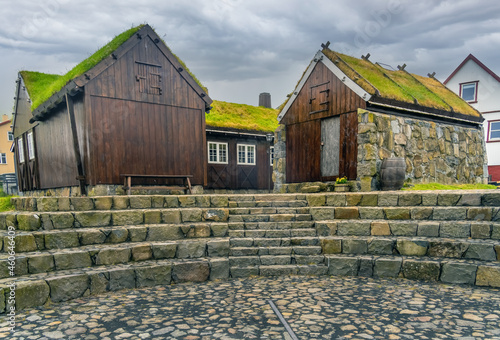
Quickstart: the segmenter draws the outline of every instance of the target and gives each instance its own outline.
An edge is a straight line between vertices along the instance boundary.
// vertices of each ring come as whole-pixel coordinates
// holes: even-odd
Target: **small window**
[[[209,163],[213,163],[226,164],[228,163],[227,156],[228,143],[209,142],[208,143],[208,155]]]
[[[33,132],[29,132],[27,136],[28,140],[28,152],[29,160],[31,160],[35,158],[34,141],[33,136]]]
[[[20,163],[24,163],[25,159],[24,156],[23,139],[24,138],[19,138],[17,143],[18,151],[19,161]]]
[[[274,154],[274,148],[272,145],[270,148],[270,166],[273,166]]]
[[[500,141],[500,121],[491,121],[493,122],[489,122],[489,132],[488,141]]]
[[[477,86],[478,82],[470,82],[472,83],[468,83],[460,84],[461,89],[460,93],[462,98],[463,99],[468,102],[476,102],[477,100]]]
[[[1,153],[0,156],[0,164],[7,164],[7,160],[6,155],[5,153]]]
[[[8,131],[8,141],[13,141],[14,139],[13,133],[10,131]]]
[[[255,146],[253,145],[238,144],[237,148],[238,152],[238,162],[236,163],[241,164],[254,165],[256,164],[255,159]]]

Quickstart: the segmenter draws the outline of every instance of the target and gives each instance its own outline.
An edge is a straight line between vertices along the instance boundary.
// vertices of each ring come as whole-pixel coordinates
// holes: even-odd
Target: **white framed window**
[[[226,143],[212,142],[208,142],[208,162],[210,163],[227,164],[228,162],[227,149],[228,151],[228,144]]]
[[[488,141],[500,141],[500,121],[489,121],[488,124]]]
[[[464,83],[460,84],[460,95],[465,101],[470,102],[477,102],[477,88],[478,82],[476,81],[474,82]]]
[[[13,141],[14,139],[14,137],[12,131],[8,131],[8,141]]]
[[[34,141],[33,136],[33,132],[29,132],[27,136],[28,148],[28,154],[29,160],[31,160],[35,158]]]
[[[237,147],[237,161],[238,159],[237,164],[242,165],[255,165],[256,163],[255,149],[255,145],[242,144],[238,144]]]
[[[24,154],[23,142],[23,138],[18,138],[17,144],[18,150],[19,161],[20,163],[24,163],[25,159]]]
[[[271,146],[270,149],[270,166],[273,166],[274,156],[274,146]]]
[[[5,153],[0,153],[0,164],[7,164],[7,160],[6,155]]]

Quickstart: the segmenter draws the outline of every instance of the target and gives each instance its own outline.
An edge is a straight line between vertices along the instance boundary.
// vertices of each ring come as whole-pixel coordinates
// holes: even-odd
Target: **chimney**
[[[267,108],[271,108],[271,97],[270,93],[263,92],[265,93],[259,93],[259,106],[262,106]]]
[[[2,122],[5,121],[9,120],[9,116],[5,114],[3,114],[2,117]]]

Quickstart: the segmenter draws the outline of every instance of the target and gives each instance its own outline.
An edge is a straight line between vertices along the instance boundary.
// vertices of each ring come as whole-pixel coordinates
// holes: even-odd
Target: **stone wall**
[[[413,183],[424,183],[437,182],[443,184],[487,183],[487,162],[482,128],[477,129],[392,115],[377,113],[358,109],[358,186],[362,191],[379,190],[379,174],[382,161],[387,158],[394,157],[403,157],[406,161],[406,182]]]
[[[273,171],[272,178],[274,185],[274,192],[282,193],[286,192],[286,186],[284,186],[286,182],[286,129],[285,125],[280,124],[278,128],[275,130],[274,143],[274,152]]]

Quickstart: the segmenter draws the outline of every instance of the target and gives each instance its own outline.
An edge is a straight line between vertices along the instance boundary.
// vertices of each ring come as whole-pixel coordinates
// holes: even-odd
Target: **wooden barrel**
[[[381,167],[380,175],[381,185],[381,190],[387,191],[388,190],[400,190],[403,186],[405,178],[406,168],[406,163],[404,158],[389,158],[383,160]]]

